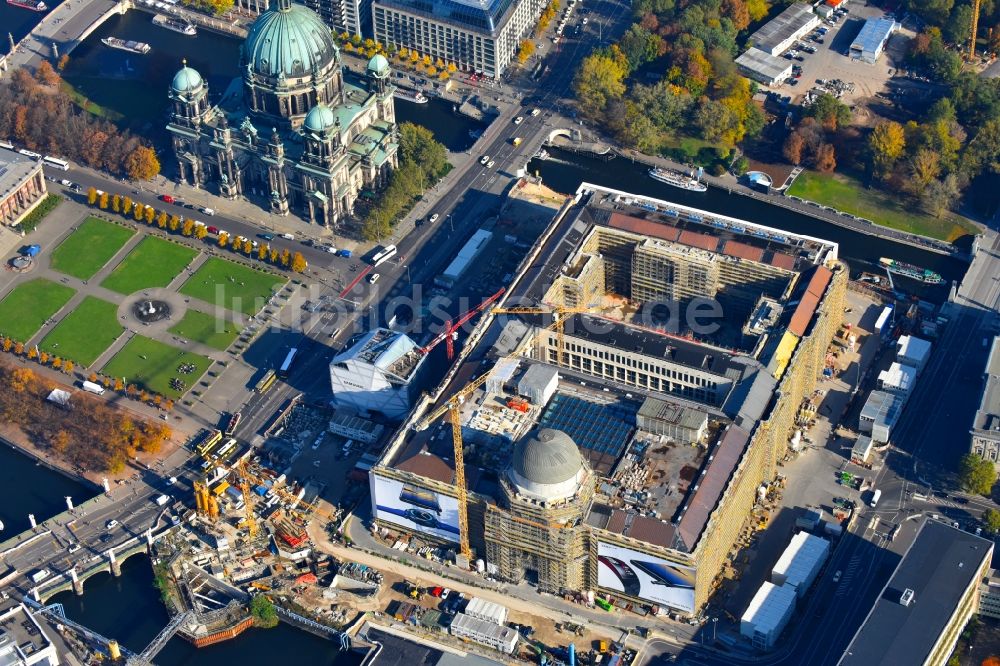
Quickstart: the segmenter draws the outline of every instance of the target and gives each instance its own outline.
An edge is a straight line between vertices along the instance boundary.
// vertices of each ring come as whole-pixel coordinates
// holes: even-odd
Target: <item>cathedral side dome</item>
[[[377,54],[369,60],[367,67],[367,72],[384,78],[390,74],[390,65],[387,59],[381,54]]]
[[[571,496],[578,490],[580,481],[585,470],[583,458],[575,442],[563,431],[544,428],[530,434],[517,443],[514,448],[511,472],[511,479],[520,492],[543,499],[550,500]]]
[[[319,104],[311,109],[306,116],[303,125],[305,129],[318,133],[322,133],[329,128],[334,126],[336,121],[335,114],[329,107],[324,104]]]
[[[243,46],[248,69],[261,76],[271,78],[296,78],[306,76],[315,69],[323,69],[338,57],[338,50],[330,30],[315,12],[301,5],[293,4],[287,0],[273,4],[253,22]]]
[[[171,88],[174,93],[181,94],[189,94],[197,92],[203,85],[203,79],[198,71],[187,66],[185,59],[184,65],[175,75],[171,84]]]

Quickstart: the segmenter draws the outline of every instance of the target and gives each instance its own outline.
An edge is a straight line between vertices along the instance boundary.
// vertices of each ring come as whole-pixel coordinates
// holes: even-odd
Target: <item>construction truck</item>
[[[404,581],[407,596],[412,599],[419,601],[423,596],[423,592],[420,587],[415,584],[408,581]]]

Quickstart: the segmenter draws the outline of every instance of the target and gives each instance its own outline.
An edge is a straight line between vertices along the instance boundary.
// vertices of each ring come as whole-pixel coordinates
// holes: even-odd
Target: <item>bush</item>
[[[276,627],[279,621],[273,604],[269,598],[262,594],[258,594],[251,599],[250,607],[250,611],[254,619],[256,626],[263,628],[271,628]]]
[[[35,229],[40,222],[62,202],[62,197],[54,194],[50,194],[18,224],[19,228],[28,234]]]

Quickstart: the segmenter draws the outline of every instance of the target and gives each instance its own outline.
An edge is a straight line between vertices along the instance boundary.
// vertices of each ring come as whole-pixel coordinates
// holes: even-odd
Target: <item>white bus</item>
[[[220,459],[224,458],[230,454],[237,445],[237,439],[231,438],[213,455],[213,459]]]
[[[103,395],[106,389],[102,386],[96,383],[88,381],[83,381],[82,386],[83,390],[97,395]]]
[[[376,252],[372,259],[372,265],[377,267],[382,263],[395,256],[397,252],[397,249],[395,245],[389,245]]]
[[[19,149],[17,152],[27,157],[34,159],[41,159],[43,155],[24,149]]]
[[[42,159],[45,165],[65,171],[69,171],[69,165],[66,161],[56,158],[50,156],[46,156]]]
[[[874,508],[876,507],[882,493],[880,489],[876,489],[873,493],[870,503],[870,507]]]
[[[277,372],[278,378],[287,379],[291,367],[297,354],[297,348],[291,348],[288,353],[284,361]]]

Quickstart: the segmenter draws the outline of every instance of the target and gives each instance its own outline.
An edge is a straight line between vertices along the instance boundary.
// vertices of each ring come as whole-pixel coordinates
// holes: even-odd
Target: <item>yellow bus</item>
[[[268,390],[275,382],[277,376],[275,370],[272,369],[267,371],[263,377],[258,381],[255,387],[255,391],[262,394]]]
[[[205,439],[197,448],[199,455],[205,456],[222,440],[222,433],[218,430],[213,430],[207,435]]]

